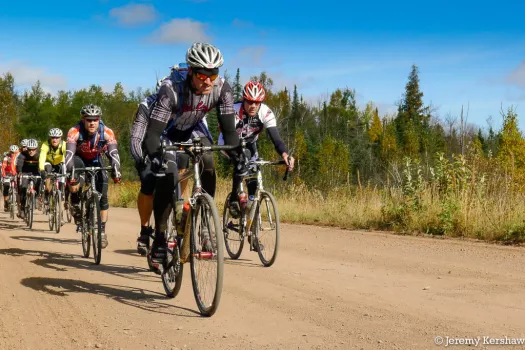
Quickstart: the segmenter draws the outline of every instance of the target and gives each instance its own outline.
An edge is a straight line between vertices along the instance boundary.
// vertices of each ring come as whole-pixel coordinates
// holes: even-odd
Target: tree
[[[235,102],[236,101],[238,101],[242,100],[242,96],[243,86],[240,80],[240,70],[238,67],[237,70],[233,87],[233,93]]]

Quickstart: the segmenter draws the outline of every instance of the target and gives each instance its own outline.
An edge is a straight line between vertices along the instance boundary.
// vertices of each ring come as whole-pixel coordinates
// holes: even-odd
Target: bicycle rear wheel
[[[180,263],[180,248],[177,240],[175,236],[171,235],[167,241],[167,260],[161,275],[164,288],[167,296],[173,298],[178,294],[182,285],[183,269],[184,265]]]
[[[97,197],[93,194],[90,205],[90,228],[93,246],[94,259],[96,265],[100,264],[102,251],[102,244],[101,240],[102,238],[101,234],[102,228],[102,223],[100,215],[100,203]]]
[[[54,211],[55,217],[54,215],[55,228],[55,232],[59,234],[62,224],[62,203],[60,190],[55,192],[54,207]]]
[[[54,196],[50,192],[48,207],[48,217],[49,227],[50,231],[53,231],[55,223],[55,217],[54,213],[55,205]]]
[[[253,224],[255,227],[254,233],[256,238],[254,243],[261,261],[264,266],[267,267],[271,266],[275,261],[278,253],[280,229],[279,215],[275,199],[269,192],[261,192],[261,199],[256,210],[255,217]]]
[[[88,258],[90,254],[91,242],[90,237],[90,233],[88,227],[88,213],[86,200],[83,197],[80,204],[81,208],[81,231],[82,239],[83,257]]]
[[[226,250],[231,259],[238,259],[241,255],[244,244],[244,237],[242,225],[241,218],[235,219],[230,217],[229,210],[229,203],[231,192],[227,197],[224,205],[223,214],[223,231],[224,239]]]
[[[195,208],[191,212],[190,253],[191,272],[192,282],[195,299],[201,314],[205,316],[212,316],[216,311],[220,301],[222,290],[224,268],[223,239],[218,211],[212,197],[207,194],[202,194],[197,197]]]

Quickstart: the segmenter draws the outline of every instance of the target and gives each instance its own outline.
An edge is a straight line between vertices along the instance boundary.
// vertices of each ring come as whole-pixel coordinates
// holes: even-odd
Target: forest
[[[409,67],[406,85],[400,89],[396,113],[381,115],[372,100],[361,106],[356,100],[356,91],[348,88],[336,89],[325,100],[313,105],[304,100],[296,86],[279,90],[274,88],[272,78],[264,72],[250,79],[261,81],[267,90],[265,103],[271,108],[276,116],[281,136],[296,159],[296,167],[287,184],[282,181],[283,169],[267,170],[267,185],[277,193],[285,220],[333,225],[352,228],[384,229],[445,235],[463,236],[519,242],[525,238],[523,191],[525,183],[525,140],[518,126],[517,116],[513,107],[501,111],[501,127],[475,125],[468,122],[468,104],[456,115],[437,116],[436,108],[424,104],[417,65]],[[31,137],[45,142],[49,128],[58,127],[65,132],[80,120],[79,111],[84,104],[93,103],[102,106],[104,123],[116,132],[126,183],[138,180],[129,149],[129,136],[138,103],[154,91],[150,88],[127,92],[118,81],[111,92],[106,92],[97,84],[75,91],[59,91],[55,94],[46,93],[38,82],[26,91],[18,91],[13,75],[6,73],[0,80],[0,120],[1,126],[0,150],[6,151],[11,144],[19,144],[21,139]],[[258,143],[260,156],[266,160],[279,158],[268,138],[263,134]],[[236,100],[241,100],[243,83],[238,68],[234,77],[225,72],[224,77],[232,87]],[[219,179],[228,179],[232,168],[223,158],[216,156]],[[218,135],[216,114],[212,112],[206,117],[215,140]]]

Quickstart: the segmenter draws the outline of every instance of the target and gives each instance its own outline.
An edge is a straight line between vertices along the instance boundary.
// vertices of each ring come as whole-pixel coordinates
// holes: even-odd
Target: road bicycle
[[[90,254],[91,243],[93,246],[93,256],[96,265],[100,264],[102,252],[102,222],[100,212],[100,201],[102,194],[96,190],[96,175],[98,172],[111,170],[112,166],[102,167],[73,168],[71,178],[74,179],[76,173],[84,172],[86,176],[84,187],[79,189],[80,193],[81,225],[82,246],[84,257],[88,258]]]
[[[34,211],[36,204],[36,197],[35,182],[41,179],[40,175],[30,175],[22,174],[21,178],[29,180],[26,190],[26,197],[24,209],[24,219],[30,230],[32,228],[34,220]]]
[[[244,245],[244,241],[246,236],[250,247],[250,251],[256,251],[262,264],[266,267],[273,265],[276,260],[279,246],[280,230],[280,226],[279,215],[276,200],[270,192],[264,189],[263,183],[262,168],[269,165],[286,165],[284,160],[272,162],[260,159],[247,161],[247,165],[250,170],[242,178],[239,185],[238,192],[245,194],[243,182],[252,178],[257,180],[257,188],[254,196],[245,202],[240,199],[240,214],[238,218],[235,218],[230,215],[230,202],[231,192],[227,195],[223,211],[223,232],[226,249],[231,259],[238,259],[242,252]],[[288,168],[283,178],[286,182],[288,175]],[[245,148],[245,141],[241,143]]]
[[[203,191],[201,180],[201,160],[206,151],[225,151],[233,149],[237,146],[203,146],[199,138],[195,138],[189,143],[173,143],[169,145],[164,141],[162,145],[162,158],[169,151],[188,154],[192,165],[188,170],[178,176],[178,180],[173,198],[177,198],[178,184],[193,177],[194,182],[191,194],[186,204],[186,214],[181,215],[181,222],[173,225],[181,225],[183,234],[177,234],[175,230],[168,231],[166,242],[167,256],[163,263],[155,265],[160,271],[164,288],[167,296],[173,298],[178,294],[181,289],[184,264],[190,262],[192,284],[195,299],[200,312],[203,316],[211,316],[216,312],[219,305],[222,291],[224,268],[223,237],[221,233],[220,217],[214,199],[208,194]],[[171,206],[175,206],[174,200]]]
[[[55,228],[55,233],[59,233],[62,225],[62,210],[63,193],[62,188],[64,188],[65,180],[65,174],[52,173],[46,176],[51,179],[51,190],[48,199],[48,203],[45,204],[45,210],[48,216],[49,227],[52,232]]]

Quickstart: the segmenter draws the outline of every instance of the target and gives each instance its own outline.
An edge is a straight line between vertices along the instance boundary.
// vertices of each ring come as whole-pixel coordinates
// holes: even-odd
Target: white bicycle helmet
[[[80,112],[81,116],[84,117],[101,117],[102,115],[102,111],[100,107],[94,104],[88,104],[84,106],[83,106]]]
[[[23,147],[27,147],[28,139],[23,139],[20,143],[21,146]]]
[[[62,137],[63,135],[63,133],[61,129],[57,128],[51,128],[48,135],[50,137]]]
[[[11,145],[9,149],[9,151],[14,153],[18,151],[19,149],[20,148],[16,145]]]
[[[220,51],[214,46],[210,44],[205,43],[195,42],[188,50],[186,56],[186,61],[189,66],[195,68],[200,68],[211,69],[218,68],[222,66],[224,62],[223,57]]]
[[[30,149],[36,149],[38,147],[38,143],[37,140],[33,139],[29,139],[27,143],[27,148]]]

